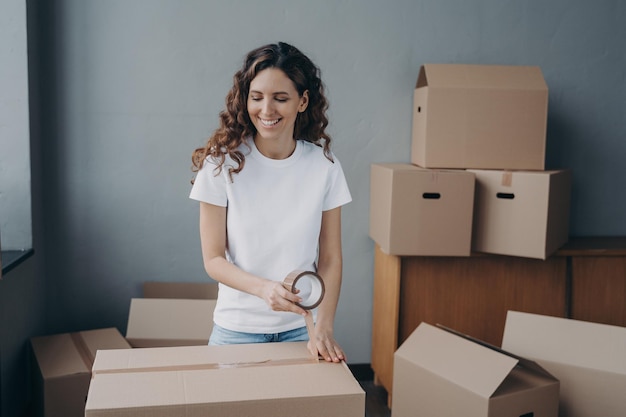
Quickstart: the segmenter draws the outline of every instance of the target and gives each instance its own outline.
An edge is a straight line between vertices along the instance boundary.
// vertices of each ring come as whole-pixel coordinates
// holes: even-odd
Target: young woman
[[[328,106],[318,67],[295,47],[281,42],[260,47],[248,53],[240,70],[235,74],[233,86],[226,97],[226,108],[220,114],[220,125],[204,147],[195,150],[192,159],[196,174],[190,198],[200,201],[200,237],[205,270],[209,276],[219,282],[219,293],[214,316],[214,329],[208,344],[254,343],[308,340],[308,348],[328,361],[345,361],[345,353],[334,338],[333,329],[342,278],[341,207],[352,200],[340,163],[330,150],[331,137],[325,131],[328,124],[326,113]],[[299,307],[300,297],[283,287],[282,280],[293,270],[314,270],[323,280],[326,291],[322,303],[311,313]],[[304,318],[308,314],[313,314],[316,322],[313,339],[309,341]]]

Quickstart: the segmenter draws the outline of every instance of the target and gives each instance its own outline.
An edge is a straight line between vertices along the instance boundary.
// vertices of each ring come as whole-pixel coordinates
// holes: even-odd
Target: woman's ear
[[[308,90],[305,90],[300,98],[300,103],[298,109],[299,112],[301,113],[305,111],[308,106],[309,101],[309,97]]]

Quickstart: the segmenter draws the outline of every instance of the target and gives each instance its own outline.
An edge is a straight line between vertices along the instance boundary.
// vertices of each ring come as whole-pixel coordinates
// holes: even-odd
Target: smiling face
[[[294,127],[298,113],[305,111],[308,104],[308,90],[300,96],[294,84],[281,69],[273,68],[268,68],[259,72],[250,84],[247,106],[249,116],[257,131],[255,141],[258,145],[263,144],[272,148],[286,147],[292,150]]]

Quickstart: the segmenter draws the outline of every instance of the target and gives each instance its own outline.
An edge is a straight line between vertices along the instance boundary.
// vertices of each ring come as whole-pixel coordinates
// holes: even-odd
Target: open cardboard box
[[[622,417],[626,416],[626,328],[622,327],[513,311],[508,311],[503,338],[503,347],[513,352],[534,359],[561,381],[561,392],[560,417]]]
[[[153,417],[188,417],[213,415],[223,417],[247,416],[264,417],[362,417],[365,413],[365,394],[345,363],[329,363],[312,358],[304,342],[216,346],[193,346],[135,349],[116,352],[98,352],[93,368],[93,377],[87,400],[85,417],[135,417],[149,415]]]
[[[421,168],[411,164],[371,164],[370,185],[370,221],[369,234],[385,253],[406,256],[469,256],[471,249],[472,217],[474,202],[474,175],[464,170],[436,170]]]
[[[126,336],[126,338],[133,347],[151,347],[201,345],[207,345],[213,326],[213,316],[217,294],[217,284],[211,283],[145,282],[143,288],[144,298],[135,298],[131,299]]]
[[[131,347],[116,328],[105,328],[93,330],[34,337],[30,340],[35,362],[34,370],[35,414],[47,417],[84,417],[85,402],[91,377],[91,368],[97,351],[104,349],[127,349]]]
[[[394,375],[392,399],[393,417],[412,417],[416,416],[437,417],[459,416],[474,417],[556,417],[558,412],[559,381],[535,363],[454,331],[422,322],[397,350],[394,356]]]
[[[425,64],[420,69],[413,100],[413,121],[411,162],[426,168],[466,168],[543,170],[545,165],[545,153],[548,101],[548,89],[539,66],[472,65],[452,64]]]

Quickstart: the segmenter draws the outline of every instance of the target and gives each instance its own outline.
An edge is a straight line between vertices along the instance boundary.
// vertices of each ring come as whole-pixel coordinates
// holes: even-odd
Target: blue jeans
[[[249,333],[233,331],[226,329],[214,324],[208,345],[248,344],[253,343],[282,342],[287,342],[308,341],[309,339],[306,327],[303,327],[279,333]]]

